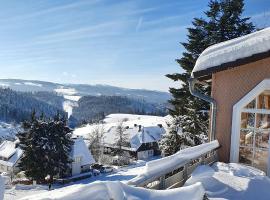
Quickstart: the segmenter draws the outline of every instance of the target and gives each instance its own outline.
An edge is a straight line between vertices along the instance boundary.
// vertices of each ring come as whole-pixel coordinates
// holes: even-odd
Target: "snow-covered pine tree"
[[[180,123],[181,124],[179,120],[182,120],[179,118],[174,118],[170,125],[169,123],[168,126],[168,131],[164,134],[159,142],[159,147],[161,151],[163,156],[168,156],[174,154],[180,150],[188,146],[193,146],[194,144],[194,138],[189,137],[191,136],[190,134],[186,134],[182,132],[182,128],[180,127]]]
[[[46,175],[46,170],[44,164],[46,161],[44,155],[43,149],[41,148],[42,140],[44,134],[44,125],[47,126],[41,120],[36,117],[35,111],[31,114],[31,119],[23,122],[22,125],[23,131],[19,132],[17,135],[20,141],[19,147],[24,151],[24,153],[20,163],[19,161],[19,166],[21,170],[25,171],[25,175],[32,180],[35,180],[39,182],[43,181]]]
[[[181,118],[180,122],[184,133],[188,133],[193,135],[204,134],[208,134],[208,125],[209,119],[208,115],[209,105],[208,103],[192,96],[189,91],[188,79],[190,78],[192,70],[197,59],[204,49],[214,44],[248,34],[254,31],[254,27],[247,17],[242,17],[244,6],[243,0],[211,0],[209,4],[209,9],[205,12],[206,18],[194,18],[192,23],[193,27],[187,29],[188,31],[188,38],[187,42],[183,43],[185,50],[181,58],[176,60],[180,66],[183,73],[168,74],[167,77],[175,81],[179,81],[183,86],[180,88],[169,88],[173,98],[169,101],[173,106],[173,108],[169,110],[172,116]],[[209,95],[211,91],[209,87],[204,86],[196,88],[203,93]]]
[[[31,119],[23,123],[23,131],[18,133],[18,137],[20,141],[20,146],[24,153],[19,166],[25,173],[28,178],[35,180],[39,182],[43,182],[46,176],[50,174],[51,180],[56,175],[64,175],[69,168],[69,164],[71,161],[70,157],[70,153],[73,142],[71,138],[71,131],[66,125],[66,120],[58,114],[53,119],[47,120],[43,115],[39,118],[35,117],[35,112],[33,112]]]
[[[74,142],[71,137],[72,135],[72,131],[67,125],[67,119],[63,117],[62,118],[60,114],[57,114],[53,119],[49,120],[47,130],[47,142],[43,147],[45,151],[45,156],[47,160],[45,164],[47,170],[47,174],[50,176],[51,180],[58,174],[61,178],[69,173],[67,169],[70,169],[70,164],[72,161],[70,155],[72,148],[72,146]]]

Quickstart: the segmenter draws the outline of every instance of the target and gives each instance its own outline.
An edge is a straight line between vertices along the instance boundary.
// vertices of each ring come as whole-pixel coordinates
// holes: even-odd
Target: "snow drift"
[[[120,182],[97,182],[92,184],[82,185],[83,184],[66,187],[61,189],[58,189],[27,197],[20,199],[23,200],[72,200],[76,199],[77,200],[107,200],[111,199],[116,200],[144,200],[148,199],[155,200],[166,200],[170,199],[177,200],[202,200],[204,195],[204,190],[201,184],[197,183],[189,186],[175,189],[167,190],[153,190],[141,188],[132,187]]]
[[[247,166],[235,163],[230,163],[228,164],[217,162],[212,167],[205,165],[197,167],[185,184],[185,186],[192,185],[196,183],[202,183],[203,186],[206,192],[207,197],[211,200],[212,199],[237,200],[269,200],[270,194],[270,179],[261,171],[252,167]]]

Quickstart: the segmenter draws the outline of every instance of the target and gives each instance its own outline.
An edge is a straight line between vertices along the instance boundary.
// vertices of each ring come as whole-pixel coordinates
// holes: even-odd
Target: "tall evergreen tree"
[[[58,175],[62,178],[65,174],[66,176],[67,171],[70,167],[70,163],[72,162],[70,155],[72,148],[73,143],[74,143],[71,137],[72,135],[72,131],[67,125],[67,119],[63,117],[61,117],[59,113],[54,118],[54,119],[49,120],[46,132],[47,132],[46,136],[46,142],[43,147],[45,151],[45,156],[47,159],[45,165],[47,172],[51,179],[51,182],[54,176]]]
[[[35,117],[35,112],[33,112],[31,119],[23,123],[23,131],[18,134],[18,137],[20,141],[20,148],[24,151],[24,155],[19,163],[19,167],[25,172],[26,176],[30,178],[39,182],[43,182],[45,178],[48,174],[52,180],[55,175],[64,175],[67,170],[71,161],[70,156],[71,149],[73,142],[71,138],[71,131],[66,125],[66,119],[60,117],[59,113],[52,119],[47,120],[43,115],[39,118]]]
[[[174,154],[179,151],[179,150],[188,146],[193,146],[194,144],[193,138],[190,137],[191,135],[183,133],[178,120],[180,120],[178,118],[174,118],[173,122],[170,124],[168,124],[168,132],[162,136],[161,140],[159,142],[159,147],[162,152],[163,157],[164,156],[168,156]]]
[[[42,181],[46,175],[44,175],[45,168],[43,164],[45,161],[45,159],[43,151],[40,145],[41,143],[41,138],[44,134],[43,124],[40,121],[36,116],[35,110],[31,115],[31,119],[23,122],[22,125],[23,131],[18,133],[18,137],[20,141],[20,148],[24,151],[24,155],[22,158],[20,164],[19,162],[19,167],[24,171],[25,171],[26,176],[32,179],[33,180]]]
[[[192,96],[189,91],[188,79],[190,78],[192,70],[197,59],[204,49],[214,44],[245,35],[253,32],[255,28],[249,20],[251,18],[246,18],[242,17],[244,6],[243,0],[211,0],[209,3],[209,9],[205,12],[206,18],[194,18],[192,23],[193,27],[187,29],[188,31],[188,38],[187,42],[181,43],[184,46],[185,50],[181,58],[176,60],[184,72],[165,75],[170,79],[181,82],[182,86],[181,88],[170,88],[170,92],[173,97],[169,102],[174,106],[170,110],[170,114],[176,117],[177,115],[180,119],[180,123],[183,128],[183,132],[195,135],[198,134],[208,134],[208,113],[209,107],[208,103]],[[210,88],[205,86],[201,86],[196,88],[205,94],[210,95]]]

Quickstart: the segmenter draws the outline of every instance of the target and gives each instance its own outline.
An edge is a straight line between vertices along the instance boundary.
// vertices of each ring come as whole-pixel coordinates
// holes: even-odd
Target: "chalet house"
[[[264,171],[269,175],[270,169],[269,137],[270,129],[270,27],[250,34],[245,36],[214,45],[206,49],[199,57],[193,70],[190,82],[190,92],[194,95],[212,104],[211,115],[210,138],[218,140],[221,146],[219,152],[219,159],[224,162],[237,162],[256,167]],[[205,96],[196,90],[196,84],[207,84],[211,85],[211,97]]]
[[[87,172],[90,170],[90,167],[95,161],[92,155],[82,137],[75,137],[74,139],[73,137],[74,143],[74,144],[72,148],[71,155],[73,161],[71,165],[71,175],[73,176],[78,175],[82,173]]]
[[[18,172],[19,170],[18,166],[17,166],[20,159],[23,153],[23,151],[19,148],[17,147],[15,142],[9,141],[5,141],[1,143],[0,148],[0,172],[6,172],[10,174],[12,174]]]
[[[135,124],[131,127],[127,126],[125,129],[125,133],[127,136],[128,143],[121,148],[129,155],[137,159],[146,159],[153,156],[158,155],[160,155],[160,151],[158,146],[158,142],[161,138],[164,133],[165,133],[165,129],[161,125],[151,126],[143,126]],[[116,138],[117,140],[116,130],[116,126],[113,126],[105,133],[104,138],[104,153],[110,153],[118,148],[115,144]]]
[[[73,138],[74,142],[74,145],[72,146],[71,157],[73,161],[71,165],[69,176],[72,175],[72,176],[77,175],[90,170],[90,165],[94,163],[95,162],[83,139],[78,137],[79,138]],[[20,170],[17,165],[19,161],[23,154],[23,151],[18,147],[17,146],[15,142],[9,141],[4,141],[0,146],[0,172],[6,172],[11,174],[19,172]]]

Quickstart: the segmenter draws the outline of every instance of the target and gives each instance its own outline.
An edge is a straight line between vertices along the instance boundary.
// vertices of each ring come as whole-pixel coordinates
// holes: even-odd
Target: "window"
[[[239,162],[253,166],[262,170],[266,172],[268,164],[269,137],[270,129],[270,91],[266,90],[249,103],[242,109],[241,116],[241,120],[239,146]]]
[[[80,163],[82,159],[81,157],[75,157],[74,162],[75,163]]]

